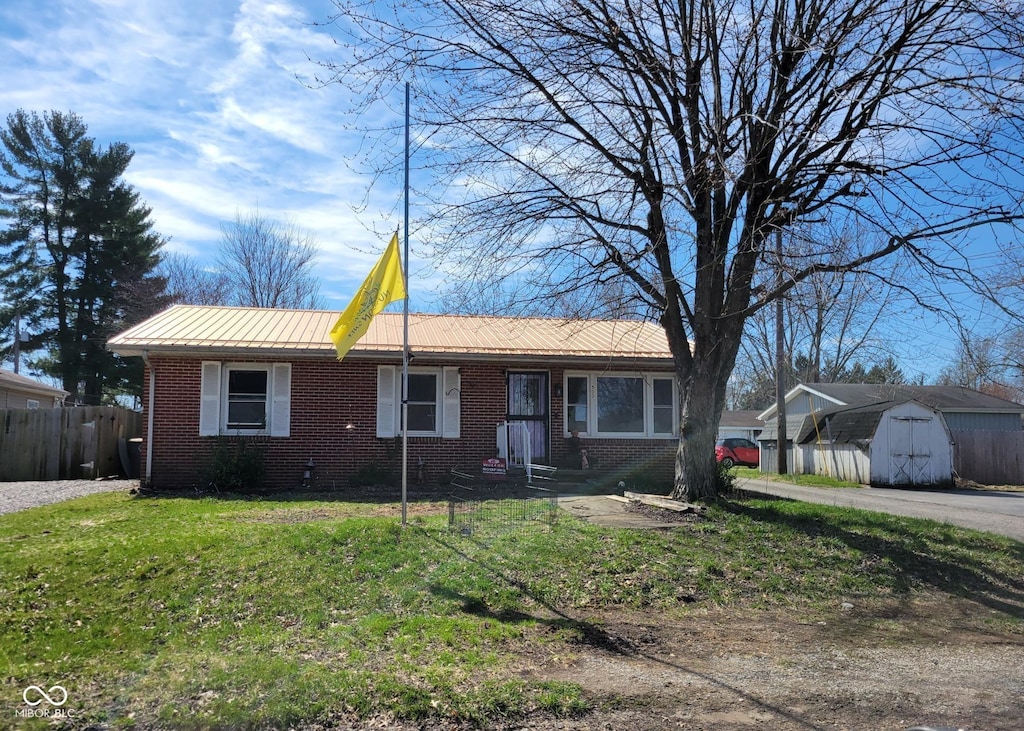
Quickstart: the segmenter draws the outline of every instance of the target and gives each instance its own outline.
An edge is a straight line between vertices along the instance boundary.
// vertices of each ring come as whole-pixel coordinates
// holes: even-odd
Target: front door
[[[546,372],[508,372],[508,400],[506,421],[511,422],[520,422],[524,424],[529,435],[530,447],[530,462],[538,464],[547,464],[549,460],[549,378]]]

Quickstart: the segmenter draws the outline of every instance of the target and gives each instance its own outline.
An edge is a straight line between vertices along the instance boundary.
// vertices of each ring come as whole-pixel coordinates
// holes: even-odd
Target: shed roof
[[[410,348],[415,355],[434,354],[501,357],[621,358],[671,360],[665,332],[656,323],[621,320],[584,320],[426,314],[410,314],[409,329]],[[333,355],[335,351],[328,334],[340,314],[336,311],[300,310],[176,305],[109,339],[107,348],[122,355],[140,355],[144,352],[194,354],[227,353],[309,355]],[[367,332],[350,351],[350,357],[402,353],[402,314],[382,312],[373,319]]]
[[[721,427],[760,429],[764,427],[764,423],[758,418],[759,410],[724,410],[721,415],[720,424]]]
[[[914,400],[942,412],[979,412],[1024,413],[1024,405],[959,386],[932,385],[822,383],[800,383],[785,396],[787,402],[801,392],[816,394],[841,406],[862,406],[875,403]],[[776,410],[774,405],[761,413],[761,418],[767,420],[775,418]]]
[[[857,407],[840,407],[816,413],[804,419],[799,433],[794,441],[798,443],[805,443],[815,440],[819,434],[824,438],[836,443],[864,442],[872,439],[885,412],[902,402],[888,401]]]
[[[819,438],[834,443],[868,443],[873,439],[884,414],[894,408],[906,403],[915,402],[931,411],[941,414],[940,410],[910,399],[879,402],[860,406],[838,406],[802,416],[797,419],[794,425],[787,424],[788,438],[797,444],[805,444],[815,441]],[[758,438],[764,441],[775,441],[777,437],[777,421],[772,419]]]
[[[64,399],[68,396],[69,392],[62,389],[47,385],[29,377],[24,376],[5,369],[0,369],[0,387],[23,392],[32,392],[42,395]]]

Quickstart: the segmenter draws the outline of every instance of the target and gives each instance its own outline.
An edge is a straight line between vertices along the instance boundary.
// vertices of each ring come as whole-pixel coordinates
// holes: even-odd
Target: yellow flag
[[[343,358],[351,348],[366,332],[373,317],[384,309],[390,302],[405,299],[407,295],[400,259],[398,235],[396,231],[385,251],[331,330],[330,337],[337,350],[339,361]]]

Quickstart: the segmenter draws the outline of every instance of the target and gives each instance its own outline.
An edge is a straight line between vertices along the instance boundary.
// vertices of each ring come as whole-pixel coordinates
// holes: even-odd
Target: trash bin
[[[140,477],[141,471],[141,447],[143,439],[142,437],[128,439],[128,455],[129,459],[128,472],[128,477],[134,479]]]

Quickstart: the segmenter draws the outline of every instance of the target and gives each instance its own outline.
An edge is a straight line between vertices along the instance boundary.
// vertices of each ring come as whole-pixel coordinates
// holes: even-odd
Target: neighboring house
[[[1024,456],[1024,406],[962,387],[859,384],[799,384],[786,395],[786,429],[789,445],[789,468],[795,472],[829,474],[840,478],[876,484],[949,484],[945,478],[946,460],[944,442],[952,443],[952,470],[963,478],[984,482],[1023,482],[1022,463]],[[759,438],[762,449],[761,468],[765,471],[776,470],[777,412],[774,406],[759,414],[767,422]],[[911,464],[902,470],[897,465],[907,458]],[[934,457],[931,467],[923,464]]]
[[[719,439],[730,438],[743,438],[755,442],[764,427],[764,422],[759,417],[760,412],[756,410],[727,410],[722,413],[718,433]]]
[[[19,408],[51,408],[61,406],[69,395],[67,391],[46,385],[35,380],[8,370],[0,369],[0,409]]]
[[[367,333],[340,363],[328,336],[338,312],[177,305],[110,339],[108,348],[123,356],[142,356],[145,361],[143,479],[158,488],[188,488],[198,484],[202,466],[217,437],[255,437],[266,447],[269,488],[297,488],[310,461],[319,488],[346,488],[350,476],[363,468],[385,466],[397,472],[401,450],[402,315],[385,312],[374,318]],[[632,468],[670,479],[678,440],[678,398],[666,336],[657,324],[629,321],[592,321],[413,314],[409,322],[410,366],[408,401],[410,482],[419,477],[443,482],[452,467],[477,468],[498,451],[497,426],[508,421],[529,435],[532,462],[559,465],[578,464],[581,445],[599,469]]]

